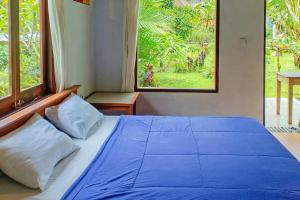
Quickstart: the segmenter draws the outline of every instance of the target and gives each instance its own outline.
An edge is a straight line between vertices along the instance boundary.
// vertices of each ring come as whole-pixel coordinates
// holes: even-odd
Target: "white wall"
[[[120,91],[121,87],[122,79],[121,73],[122,59],[122,44],[123,2],[122,0],[95,0],[94,3],[94,13],[95,33],[96,37],[95,41],[96,47],[96,90],[101,91]]]
[[[264,26],[264,0],[221,0],[220,42],[220,82],[218,94],[191,93],[142,93],[141,97],[138,102],[137,109],[138,114],[179,115],[239,115],[253,117],[262,121],[263,115],[263,80]],[[97,38],[97,49],[96,53],[97,57],[97,79],[96,90],[119,90],[121,84],[120,80],[121,74],[120,49],[122,33],[119,28],[122,27],[122,5],[121,1],[115,0],[98,0],[94,9],[100,11],[95,22]],[[109,1],[114,2],[110,9],[113,10],[113,19],[109,20],[109,10],[107,6]],[[240,38],[247,38],[247,46],[241,45]]]
[[[67,61],[66,84],[67,87],[76,84],[82,85],[79,92],[84,98],[95,90],[95,58],[94,43],[93,18],[93,7],[77,3],[71,0],[64,0],[64,27],[65,25],[64,34],[64,38],[66,45],[68,48],[66,57]]]

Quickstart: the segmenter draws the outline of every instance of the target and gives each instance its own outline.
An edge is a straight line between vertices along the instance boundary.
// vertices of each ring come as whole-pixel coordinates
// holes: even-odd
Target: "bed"
[[[4,175],[0,176],[0,200],[30,199],[42,199],[53,200],[60,199],[63,195],[73,183],[81,174],[89,164],[94,158],[97,153],[98,149],[102,146],[111,133],[118,120],[118,117],[110,116],[106,116],[103,121],[102,124],[88,140],[84,141],[76,139],[74,140],[76,144],[80,146],[80,150],[74,153],[62,161],[56,166],[53,174],[49,181],[47,190],[41,193],[39,190],[32,190],[16,182]]]
[[[233,199],[252,200],[257,199],[300,200],[300,164],[261,124],[252,119],[241,117],[173,117],[167,116],[163,117],[155,116],[122,116],[120,117],[106,117],[101,127],[86,141],[76,141],[81,147],[80,151],[72,155],[58,164],[55,169],[47,190],[42,193],[38,191],[30,190],[12,181],[4,176],[0,177],[0,199],[96,199],[112,199],[121,200],[144,199],[161,199],[165,200],[174,199],[187,199],[224,200]]]

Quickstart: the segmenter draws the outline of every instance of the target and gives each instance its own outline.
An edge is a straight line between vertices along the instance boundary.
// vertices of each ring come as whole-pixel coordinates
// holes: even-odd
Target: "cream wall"
[[[264,0],[221,0],[220,11],[221,18],[220,27],[220,82],[218,94],[193,93],[142,93],[137,105],[137,110],[138,114],[179,115],[239,115],[253,117],[259,120],[263,121],[263,89],[264,45]],[[116,91],[120,90],[121,84],[121,61],[120,57],[122,32],[120,31],[122,26],[122,1],[118,0],[98,0],[94,7],[95,11],[96,43],[96,80],[96,90],[112,90]],[[246,42],[240,38],[246,38]]]
[[[93,10],[93,6],[88,6],[74,2],[73,0],[64,0],[64,14],[64,41],[67,47],[67,54],[65,58],[67,59],[66,82],[67,87],[72,85],[77,84],[81,85],[80,94],[85,97],[91,93],[95,90],[95,53],[94,49]]]
[[[123,14],[122,10],[123,6],[123,0],[95,0],[94,3],[94,13],[95,35],[96,35],[95,39],[96,67],[96,89],[100,91],[121,91],[122,74],[121,76],[122,56],[122,30]]]

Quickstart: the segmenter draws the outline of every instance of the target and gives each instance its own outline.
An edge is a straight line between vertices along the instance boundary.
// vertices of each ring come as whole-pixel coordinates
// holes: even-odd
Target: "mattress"
[[[119,117],[105,116],[103,121],[100,127],[86,140],[82,140],[74,139],[75,143],[80,146],[80,150],[74,153],[62,161],[56,166],[45,191],[41,192],[38,190],[31,190],[26,187],[19,184],[7,177],[3,175],[0,176],[0,200],[17,200],[21,199],[46,200],[56,200],[60,199],[63,195],[73,183],[82,173],[92,161],[97,153],[111,133],[117,122]]]
[[[151,200],[199,200],[203,199],[208,200],[264,200],[300,200],[300,164],[262,125],[253,119],[238,117],[186,117],[122,116],[113,132],[90,165],[65,194],[63,198],[67,200],[103,199],[126,200],[144,199]]]

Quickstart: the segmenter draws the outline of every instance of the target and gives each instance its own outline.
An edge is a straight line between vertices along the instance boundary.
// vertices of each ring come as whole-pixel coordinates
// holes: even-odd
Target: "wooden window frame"
[[[41,79],[41,83],[32,87],[22,90],[20,86],[20,53],[19,14],[19,0],[8,0],[9,35],[9,95],[6,97],[0,99],[0,117],[9,113],[15,110],[20,109],[27,104],[49,92],[49,81],[50,77],[48,72],[51,67],[52,62],[51,61],[52,55],[50,31],[48,12],[48,4],[46,0],[40,0],[40,40],[41,44],[40,49]]]
[[[216,18],[215,39],[215,68],[214,85],[214,89],[200,89],[202,88],[196,89],[192,89],[186,88],[188,89],[168,88],[153,88],[149,87],[149,88],[142,87],[138,87],[138,49],[136,52],[135,75],[135,84],[134,88],[136,92],[162,92],[191,93],[219,93],[219,55],[220,47],[219,49],[220,37],[220,0],[216,0]]]

